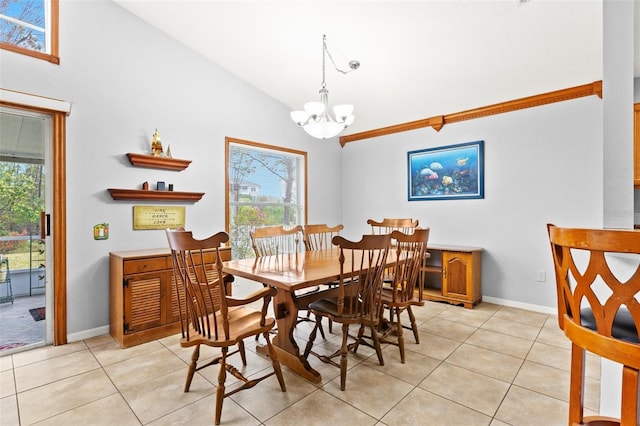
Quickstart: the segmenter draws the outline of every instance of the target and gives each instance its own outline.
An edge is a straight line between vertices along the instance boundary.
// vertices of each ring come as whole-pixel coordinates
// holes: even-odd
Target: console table
[[[123,348],[133,346],[180,332],[179,309],[170,251],[168,248],[110,252],[110,333]],[[223,261],[231,260],[231,247],[223,247],[220,253]],[[206,264],[215,264],[215,253],[210,253],[210,257],[205,259]]]
[[[417,295],[422,299],[437,301],[442,301],[462,305],[466,308],[471,308],[482,300],[481,287],[481,260],[482,248],[447,245],[433,245],[429,244],[427,249],[430,255],[427,259],[422,269],[422,283],[423,287],[422,294]]]

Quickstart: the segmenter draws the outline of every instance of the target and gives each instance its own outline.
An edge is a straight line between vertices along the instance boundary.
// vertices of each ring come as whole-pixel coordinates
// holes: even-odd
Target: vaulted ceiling
[[[348,69],[348,62],[354,58],[361,63],[360,69],[341,75],[328,61],[326,77],[330,105],[350,103],[355,106],[356,120],[344,134],[349,134],[457,112],[601,80],[603,66],[602,1],[593,0],[327,1],[312,1],[114,0],[119,5],[292,109],[301,109],[305,101],[318,100],[322,71],[322,35],[326,33],[329,50],[339,69]],[[23,118],[2,114],[2,151],[31,157],[43,155],[34,151],[31,133],[42,131],[39,118]],[[640,0],[635,0],[635,40],[640,40]],[[640,77],[640,41],[635,46],[634,77]]]
[[[349,60],[356,59],[362,64],[358,70],[345,75],[337,72],[328,60],[326,77],[330,105],[349,102],[355,106],[356,119],[347,134],[460,111],[589,83],[602,79],[603,59],[602,2],[593,0],[358,1],[310,1],[114,0],[118,4],[284,104],[291,109],[301,109],[306,101],[317,100],[322,76],[322,35],[326,33],[328,47],[339,68],[347,69]],[[640,40],[640,0],[635,0],[636,23],[635,40]],[[635,44],[635,76],[640,76],[640,43]]]

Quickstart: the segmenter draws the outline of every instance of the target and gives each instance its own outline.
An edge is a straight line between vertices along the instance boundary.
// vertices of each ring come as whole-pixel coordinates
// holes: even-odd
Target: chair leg
[[[628,366],[623,366],[622,379],[621,421],[620,425],[636,425],[638,420],[639,382],[639,371]]]
[[[371,336],[374,343],[374,345],[378,359],[379,363],[379,365],[384,366],[384,362],[380,343],[380,339],[377,331],[376,330],[377,327],[374,325],[370,325]]]
[[[200,345],[196,345],[192,354],[191,361],[188,368],[187,375],[185,383],[184,392],[188,392],[197,366],[197,361],[199,358],[199,353]]]
[[[348,334],[349,328],[349,323],[344,323],[342,327],[343,336],[342,337],[341,355],[340,364],[341,389],[344,392],[346,385],[347,361],[348,348],[347,341]]]
[[[416,344],[420,344],[419,338],[419,334],[415,316],[410,305],[407,309],[410,320],[410,322]]]
[[[243,340],[240,340],[238,343],[238,348],[243,365],[244,366],[246,367],[247,365],[246,357],[245,348]]]
[[[216,425],[219,425],[220,423],[222,408],[225,395],[226,368],[226,360],[228,351],[228,347],[223,347],[220,362],[220,366],[218,378],[218,385],[216,389],[216,399],[215,416],[214,421]]]
[[[363,340],[364,332],[365,327],[364,324],[360,324],[360,325],[357,336],[356,337],[355,342],[352,346],[353,353],[357,353],[360,344]]]
[[[569,400],[569,419],[568,424],[583,424],[583,386],[584,380],[585,350],[572,342],[571,355],[570,391]]]
[[[264,335],[267,345],[269,357],[271,360],[273,369],[279,382],[282,392],[286,392],[286,387],[283,376],[280,364],[278,359],[277,354],[270,340],[269,331],[268,330]]]
[[[317,331],[318,328],[322,318],[320,315],[316,315],[316,323],[311,332],[308,339],[303,356],[306,360],[307,359],[309,354],[310,354],[312,347],[316,337]]]
[[[405,362],[405,353],[404,338],[403,327],[401,321],[401,313],[400,309],[396,308],[396,319],[397,323],[396,327],[397,341],[400,353],[401,363],[404,364]]]

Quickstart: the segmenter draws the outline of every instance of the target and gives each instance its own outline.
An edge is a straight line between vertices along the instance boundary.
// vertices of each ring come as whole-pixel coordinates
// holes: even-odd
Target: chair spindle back
[[[339,246],[340,278],[338,290],[338,316],[348,315],[354,318],[367,318],[372,322],[376,322],[380,305],[383,277],[392,237],[388,234],[384,235],[364,235],[360,241],[356,242],[350,241],[341,236],[334,237],[332,241],[334,245]]]
[[[325,224],[313,224],[311,225],[305,225],[303,234],[305,249],[308,251],[312,251],[328,249],[333,247],[332,242],[333,237],[341,235],[340,233],[344,226],[340,224],[333,227],[330,227]]]
[[[257,228],[250,234],[253,249],[256,257],[260,257],[267,256],[298,252],[300,248],[300,237],[303,231],[303,227],[299,225],[286,230],[282,225],[276,226]]]
[[[220,232],[203,240],[195,240],[191,231],[176,231],[166,230],[167,237],[171,251],[174,275],[176,285],[177,299],[180,306],[180,317],[183,338],[189,339],[190,325],[201,337],[220,339],[219,333],[223,332],[227,339],[229,335],[228,310],[226,300],[226,277],[222,271],[222,263],[219,251],[220,246],[229,240],[229,236],[224,232]]]

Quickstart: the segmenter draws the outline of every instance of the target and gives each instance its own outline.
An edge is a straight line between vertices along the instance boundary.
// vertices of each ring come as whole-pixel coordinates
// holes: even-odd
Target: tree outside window
[[[0,0],[0,48],[37,57],[55,63],[59,63],[58,52],[58,0]]]
[[[304,184],[305,179],[306,153],[242,141],[234,140],[227,138],[227,187],[228,201],[227,205],[228,219],[227,228],[230,235],[233,259],[254,257],[249,234],[256,227],[282,225],[288,228],[304,222],[303,215],[305,199]]]

